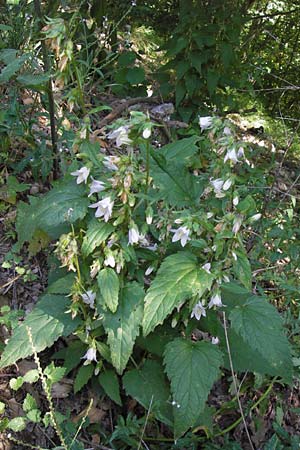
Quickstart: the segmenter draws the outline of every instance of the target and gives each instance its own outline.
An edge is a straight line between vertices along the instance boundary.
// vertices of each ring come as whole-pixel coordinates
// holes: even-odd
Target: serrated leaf
[[[31,313],[29,313],[24,322],[15,329],[13,335],[6,346],[1,358],[0,364],[0,368],[8,366],[23,358],[33,354],[33,351],[27,333],[26,327],[30,327],[32,335],[34,348],[37,353],[51,346],[60,336],[67,336],[73,332],[80,325],[81,321],[78,317],[72,320],[71,315],[66,313],[71,304],[70,300],[62,296],[46,295],[41,298]]]
[[[20,376],[16,378],[12,378],[9,382],[9,385],[11,389],[16,391],[22,387],[24,382],[24,381],[23,377]]]
[[[148,411],[155,414],[156,418],[172,428],[173,424],[173,419],[172,408],[170,402],[170,390],[161,365],[157,361],[147,360],[141,369],[135,369],[125,373],[123,377],[123,384],[127,394],[135,399]]]
[[[199,297],[211,286],[213,277],[204,270],[199,268],[196,257],[189,253],[185,252],[180,252],[166,258],[163,262],[145,297],[145,303],[143,323],[143,328],[144,336],[148,335],[157,325],[162,324],[164,320],[172,311],[175,307],[181,305],[183,302],[194,294],[199,293]]]
[[[110,223],[101,222],[95,219],[89,223],[86,234],[83,240],[81,250],[84,256],[87,256],[92,253],[94,249],[103,243],[114,230],[114,228]]]
[[[195,206],[199,203],[199,199],[204,187],[203,181],[199,177],[192,175],[182,163],[176,162],[168,163],[161,153],[160,153],[152,149],[150,151],[151,156],[150,167],[150,172],[156,186],[158,186],[160,198],[174,206],[180,207],[189,206]]]
[[[24,74],[26,73],[23,74],[18,76],[17,79],[18,82],[26,87],[39,88],[37,87],[45,89],[48,82],[50,78],[50,74],[34,74],[30,73]]]
[[[70,273],[70,274],[58,279],[47,287],[46,292],[49,294],[66,294],[66,295],[70,294],[73,285],[75,281],[75,275],[74,273]]]
[[[54,188],[45,195],[38,198],[34,197],[30,197],[30,205],[20,201],[18,208],[16,226],[18,237],[18,244],[21,248],[25,241],[29,243],[35,231],[39,229],[48,233],[50,237],[54,239],[60,236],[62,230],[57,227],[63,224],[67,224],[74,223],[76,220],[81,219],[86,215],[89,203],[89,200],[86,195],[86,188],[81,185],[77,185],[73,180],[68,179],[65,181],[59,182]]]
[[[127,69],[126,78],[126,79],[129,83],[133,85],[143,83],[141,82],[145,81],[145,72],[143,68],[141,67],[133,67]]]
[[[33,409],[29,411],[28,412],[26,416],[28,419],[29,420],[34,423],[39,423],[41,420],[41,412],[37,409]]]
[[[219,373],[219,369],[222,363],[222,354],[215,346],[207,342],[193,342],[179,338],[166,345],[164,360],[168,377],[171,383],[171,390],[175,404],[173,409],[174,415],[174,434],[176,439],[183,435],[189,428],[195,425],[201,412],[203,412],[208,395],[214,383],[218,379]]]
[[[99,375],[98,380],[100,384],[103,388],[108,397],[112,399],[114,402],[120,406],[122,406],[122,402],[120,396],[120,392],[119,381],[115,371],[111,370],[106,370],[108,371],[103,372]]]
[[[114,314],[108,311],[103,313],[104,317],[104,328],[108,335],[108,342],[111,352],[112,364],[120,375],[125,368],[133,348],[135,340],[139,333],[139,328],[142,320],[143,312],[143,304],[144,292],[141,286],[136,283],[129,283],[120,293],[119,305],[117,310]]]
[[[92,364],[88,364],[90,365],[81,366],[78,371],[74,382],[74,392],[75,394],[81,390],[88,382],[92,376],[94,371],[94,365]]]
[[[185,165],[191,157],[198,151],[198,146],[195,144],[200,140],[199,136],[192,136],[187,138],[186,138],[175,141],[164,146],[159,149],[159,153],[163,155],[168,163],[175,162],[179,160]]]
[[[61,380],[65,374],[66,370],[65,367],[55,367],[54,363],[52,362],[51,364],[47,366],[44,370],[44,373],[47,377],[50,383],[53,384]]]
[[[98,285],[105,304],[113,313],[116,312],[118,306],[119,290],[119,280],[118,276],[114,270],[110,268],[105,268],[100,271],[97,277]]]
[[[244,303],[233,308],[229,315],[232,328],[254,351],[264,358],[270,365],[273,371],[290,382],[292,375],[292,362],[290,349],[288,341],[284,334],[282,320],[275,307],[270,304],[264,299],[256,297],[251,297]]]
[[[27,394],[24,400],[23,405],[23,409],[26,413],[27,412],[33,409],[37,409],[37,404],[35,399],[28,393]]]
[[[241,251],[235,250],[236,255],[237,259],[233,261],[233,269],[234,273],[237,278],[249,291],[251,290],[252,282],[252,275],[251,266],[246,253]]]
[[[23,417],[16,417],[8,422],[7,427],[13,431],[18,432],[24,430],[26,427],[26,419]]]
[[[37,382],[39,378],[39,373],[37,369],[33,369],[26,372],[27,373],[23,376],[23,380],[24,382],[33,383]]]

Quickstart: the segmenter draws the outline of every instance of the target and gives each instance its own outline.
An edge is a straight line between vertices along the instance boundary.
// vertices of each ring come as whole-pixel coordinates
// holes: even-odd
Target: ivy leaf
[[[41,298],[31,313],[29,313],[24,322],[16,328],[13,334],[5,348],[0,361],[0,368],[8,366],[23,358],[33,354],[32,346],[30,344],[26,328],[28,326],[31,330],[33,341],[33,345],[36,352],[39,352],[50,346],[61,336],[68,336],[80,325],[81,321],[78,317],[72,319],[70,314],[65,313],[70,307],[70,300],[63,296],[49,295],[47,294]]]
[[[93,252],[95,248],[102,244],[114,230],[114,228],[110,223],[101,222],[95,219],[89,223],[86,234],[83,240],[81,250],[84,256],[87,256]]]
[[[219,373],[219,369],[222,363],[222,355],[217,347],[207,342],[194,342],[178,338],[166,345],[164,360],[168,377],[171,382],[171,390],[175,404],[173,409],[174,413],[174,434],[176,439],[183,435],[186,431],[196,423],[200,415],[204,410],[206,401],[209,393],[214,383],[218,379]]]
[[[120,392],[119,381],[117,376],[114,370],[108,370],[104,372],[103,372],[99,375],[98,380],[100,384],[103,388],[105,392],[114,402],[120,406],[122,406],[122,402],[120,396]]]
[[[183,303],[183,301],[197,293],[201,296],[207,288],[208,290],[212,283],[213,277],[204,270],[199,268],[196,257],[189,253],[185,252],[180,252],[166,258],[159,269],[156,277],[150,287],[145,298],[145,305],[143,323],[143,328],[144,336],[148,335],[157,325],[162,324],[164,320],[172,311],[176,307]]]
[[[99,288],[102,296],[106,305],[113,313],[116,312],[118,306],[119,290],[119,280],[118,276],[114,270],[110,268],[105,268],[100,271],[97,278]]]
[[[92,376],[94,371],[94,364],[90,364],[85,366],[83,365],[81,366],[78,371],[74,382],[74,392],[75,394],[81,390],[88,382]]]
[[[104,318],[104,328],[108,335],[108,342],[111,352],[111,360],[118,373],[121,374],[125,368],[133,348],[135,340],[139,333],[139,327],[141,323],[143,314],[143,304],[144,292],[140,285],[136,283],[130,283],[121,291],[118,308],[114,314],[110,312],[103,312]]]
[[[263,357],[269,364],[274,372],[281,376],[286,380],[291,381],[292,375],[292,362],[290,349],[288,341],[284,334],[282,320],[276,308],[263,299],[253,296],[242,304],[235,306],[229,314],[229,318],[231,322],[232,329],[250,346],[253,351]]]
[[[60,225],[65,224],[74,223],[76,220],[81,219],[86,215],[89,203],[89,200],[86,195],[86,189],[84,186],[75,184],[74,179],[68,179],[56,184],[55,187],[44,196],[39,198],[30,197],[30,205],[20,201],[17,215],[16,228],[18,236],[18,244],[19,248],[26,242],[30,242],[35,231],[39,229],[49,234],[50,237],[54,239],[60,237],[62,231]]]
[[[157,419],[171,427],[173,426],[173,417],[172,408],[170,402],[170,389],[163,371],[163,369],[159,362],[151,360],[147,360],[141,369],[134,369],[126,372],[123,378],[123,384],[127,394],[135,399],[147,410],[154,413]]]

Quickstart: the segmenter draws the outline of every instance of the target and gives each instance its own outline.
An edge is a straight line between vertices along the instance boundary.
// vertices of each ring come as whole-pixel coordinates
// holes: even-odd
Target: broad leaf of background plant
[[[113,313],[116,312],[118,306],[119,290],[119,280],[118,276],[114,270],[110,268],[103,268],[99,273],[97,279],[99,288],[105,304]]]
[[[79,318],[72,319],[70,314],[65,313],[70,307],[70,300],[64,296],[54,295],[44,295],[33,310],[26,318],[24,322],[16,328],[13,334],[3,352],[0,363],[0,368],[13,364],[20,359],[33,354],[26,329],[26,327],[30,327],[32,335],[35,350],[39,352],[50,346],[60,337],[69,335],[80,325],[81,321]]]
[[[203,190],[204,185],[201,179],[193,175],[189,171],[182,163],[173,160],[168,162],[162,154],[155,150],[151,149],[151,155],[150,172],[155,184],[159,188],[160,198],[165,200],[173,206],[181,207],[194,205],[199,203],[199,198]]]
[[[108,311],[103,312],[104,318],[104,328],[108,335],[108,342],[111,352],[112,364],[120,375],[125,368],[133,348],[135,340],[139,333],[139,328],[142,320],[143,312],[143,304],[144,292],[141,286],[136,283],[129,284],[121,291],[119,301],[118,309],[114,314]]]
[[[107,239],[109,235],[113,232],[114,228],[111,224],[103,222],[99,222],[96,218],[89,223],[86,234],[83,240],[81,250],[84,256],[88,256],[97,247]]]
[[[218,379],[219,373],[219,369],[222,363],[222,355],[217,347],[207,342],[194,342],[180,338],[168,343],[165,350],[164,361],[168,377],[171,383],[172,399],[176,404],[173,409],[174,415],[174,435],[176,439],[183,435],[187,430],[195,424],[199,416],[204,409],[208,395],[214,383]]]
[[[148,335],[157,325],[162,324],[164,320],[172,311],[175,307],[180,305],[186,299],[197,293],[203,294],[205,290],[210,288],[212,281],[212,276],[198,266],[196,257],[189,253],[185,252],[180,252],[170,256],[165,259],[160,268],[145,297],[145,305],[143,323],[143,328],[144,336]]]
[[[287,338],[284,334],[282,320],[275,307],[270,304],[264,299],[256,297],[251,297],[244,303],[233,308],[229,315],[232,329],[251,347],[253,351],[263,357],[269,364],[272,371],[282,376],[287,380],[291,380],[292,374],[292,362],[289,344]]]
[[[120,406],[122,406],[122,402],[120,396],[120,389],[118,376],[116,374],[114,370],[105,370],[107,371],[101,373],[98,378],[98,380],[100,384],[103,388],[105,392],[114,402]]]
[[[159,154],[163,155],[168,163],[175,162],[180,160],[183,165],[187,163],[189,158],[191,158],[198,150],[198,146],[195,144],[200,140],[199,136],[191,136],[191,137],[179,140],[171,143],[164,146],[159,149]]]
[[[141,369],[134,369],[126,372],[123,378],[123,385],[127,394],[135,399],[148,411],[155,414],[156,418],[172,428],[173,424],[173,416],[172,407],[170,403],[170,389],[161,366],[158,361],[147,360]]]
[[[62,231],[57,229],[62,224],[74,223],[77,220],[82,218],[86,215],[89,203],[86,193],[85,187],[81,185],[77,185],[73,179],[58,183],[52,190],[42,197],[38,198],[30,197],[30,204],[20,203],[18,209],[16,227],[18,238],[18,244],[20,248],[25,242],[29,242],[34,234],[35,230],[40,229],[48,233],[52,239],[59,237]]]

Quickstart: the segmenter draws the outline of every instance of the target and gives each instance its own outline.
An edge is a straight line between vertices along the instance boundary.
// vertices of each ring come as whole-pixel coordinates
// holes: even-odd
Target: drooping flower
[[[211,308],[215,306],[217,307],[221,307],[223,306],[221,297],[219,293],[217,293],[212,296],[210,301],[208,305],[208,308]]]
[[[211,263],[207,263],[203,265],[202,268],[203,269],[208,273],[212,273],[210,271],[211,267]]]
[[[118,164],[120,160],[121,159],[117,156],[105,156],[102,162],[104,166],[108,169],[112,171],[117,171],[118,169],[117,163]]]
[[[194,307],[191,314],[191,318],[195,317],[198,320],[200,320],[201,316],[207,317],[206,316],[206,311],[201,301],[199,301]]]
[[[91,290],[89,290],[85,293],[81,294],[82,299],[84,303],[88,305],[92,308],[94,309],[94,304],[96,296],[96,294]]]
[[[113,268],[115,267],[116,263],[115,259],[112,253],[108,254],[110,255],[107,255],[106,259],[104,260],[104,264],[105,266],[109,266]]]
[[[239,202],[239,198],[236,194],[236,196],[234,196],[233,201],[233,205],[236,206],[237,206]]]
[[[227,191],[231,186],[232,185],[232,181],[230,178],[228,179],[224,182],[223,187],[222,186],[223,191]]]
[[[114,203],[111,199],[110,197],[107,197],[96,203],[89,205],[90,208],[97,208],[95,215],[96,218],[104,217],[104,221],[107,222],[110,218],[112,215],[112,211]]]
[[[130,145],[132,144],[132,140],[129,138],[128,133],[128,127],[122,126],[114,130],[107,135],[108,138],[111,139],[116,139],[116,145],[117,147],[121,147],[123,145]]]
[[[249,222],[254,222],[260,220],[260,219],[262,216],[262,214],[260,213],[258,213],[254,215],[249,219],[251,221]]]
[[[182,226],[184,227],[180,227],[176,230],[171,230],[174,234],[172,238],[172,242],[176,242],[180,240],[181,246],[184,247],[191,238],[189,237],[190,231],[186,226]]]
[[[149,266],[146,270],[145,272],[145,276],[147,276],[151,274],[153,272],[154,268],[153,266]]]
[[[133,227],[130,228],[128,234],[128,245],[132,245],[138,243],[140,238],[140,236],[139,232],[137,228],[133,226]]]
[[[211,342],[213,345],[218,345],[220,341],[218,337],[212,337]]]
[[[199,117],[199,125],[201,129],[201,131],[211,128],[213,123],[213,117],[209,116],[204,116],[206,117]]]
[[[97,352],[95,348],[93,347],[92,347],[88,349],[86,353],[81,359],[85,359],[84,365],[86,365],[92,362],[93,361],[97,362],[97,360],[96,356]]]
[[[80,169],[71,173],[72,176],[76,176],[77,178],[76,183],[79,184],[83,183],[84,182],[86,184],[90,171],[90,169],[84,166]]]
[[[223,131],[223,134],[226,136],[231,136],[232,134],[231,130],[230,128],[226,126]]]
[[[105,184],[103,182],[93,179],[91,184],[90,187],[90,192],[88,196],[89,197],[96,193],[103,191],[105,188]]]
[[[232,230],[233,233],[237,234],[240,228],[242,223],[243,217],[243,216],[239,214],[235,217]]]
[[[143,131],[142,135],[144,139],[148,139],[151,135],[151,129],[149,128],[145,128]]]
[[[211,178],[210,180],[210,184],[213,186],[214,190],[216,193],[221,191],[224,184],[224,182],[221,178],[215,179]]]
[[[245,158],[245,155],[243,147],[239,147],[237,154],[237,157],[240,158]]]
[[[235,149],[234,148],[232,149],[227,151],[227,152],[224,158],[224,163],[229,160],[233,162],[235,165],[238,161],[239,162],[237,154]]]

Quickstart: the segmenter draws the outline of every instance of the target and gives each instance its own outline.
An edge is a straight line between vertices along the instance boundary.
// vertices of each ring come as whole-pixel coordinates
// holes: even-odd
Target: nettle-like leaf
[[[141,369],[134,369],[126,372],[123,378],[123,383],[126,393],[138,401],[146,410],[150,410],[155,416],[159,420],[171,427],[173,426],[173,416],[172,407],[170,401],[170,389],[161,365],[157,361],[147,360]]]
[[[150,287],[145,298],[145,305],[143,323],[143,331],[145,336],[149,334],[157,325],[162,324],[165,318],[172,312],[174,308],[179,306],[188,298],[197,293],[201,296],[212,284],[213,277],[203,269],[199,268],[196,257],[188,252],[180,252],[166,258],[162,264],[158,272],[156,277]]]
[[[171,143],[164,146],[159,149],[159,154],[163,155],[168,162],[169,163],[173,163],[180,160],[184,166],[188,161],[198,150],[196,143],[200,140],[199,136],[190,136],[192,137],[185,138]]]
[[[206,401],[209,393],[214,383],[219,378],[219,370],[222,363],[222,355],[217,347],[207,342],[194,342],[180,338],[168,343],[165,350],[164,361],[168,377],[171,383],[171,389],[174,403],[174,434],[176,439],[183,435],[187,430],[198,422],[199,416],[204,410]]]
[[[171,158],[169,162],[163,154],[156,150],[151,149],[150,172],[156,186],[158,186],[161,199],[166,201],[173,206],[180,207],[195,205],[199,203],[199,199],[204,187],[204,182],[198,177],[192,175],[179,158]],[[177,150],[173,152],[177,155]]]
[[[26,327],[31,329],[33,344],[35,351],[39,352],[50,346],[61,336],[68,336],[80,326],[81,320],[77,317],[73,320],[70,315],[65,312],[70,308],[71,303],[69,299],[63,296],[49,294],[42,297],[31,313],[29,313],[24,322],[16,328],[13,334],[5,348],[0,361],[0,368],[8,366],[23,358],[33,354],[33,350],[30,343]]]
[[[111,224],[103,222],[98,221],[97,219],[94,219],[89,223],[86,234],[83,240],[81,250],[84,256],[87,256],[93,252],[95,248],[102,244],[114,230],[114,228]]]
[[[104,328],[108,335],[108,342],[111,352],[111,360],[118,373],[121,374],[125,368],[134,346],[135,340],[139,333],[139,328],[142,320],[143,312],[143,304],[144,292],[141,286],[136,283],[131,283],[126,285],[120,294],[118,309],[114,314],[108,311],[103,312],[104,320]]]
[[[229,315],[232,329],[249,345],[253,351],[269,363],[270,369],[269,373],[276,374],[281,376],[289,382],[292,377],[292,362],[290,348],[287,338],[284,333],[282,320],[275,307],[270,304],[264,299],[252,296],[243,303],[234,307]]]
[[[89,203],[84,186],[75,184],[74,179],[68,179],[57,184],[54,188],[41,198],[30,197],[30,205],[23,202],[19,204],[17,217],[16,228],[18,236],[18,244],[20,248],[26,242],[30,241],[36,230],[40,229],[48,233],[50,237],[54,239],[59,237],[64,231],[60,226],[64,224],[74,223],[76,220],[81,219],[86,215]]]
[[[99,288],[105,304],[113,313],[116,312],[118,306],[119,290],[119,280],[118,276],[114,270],[110,268],[103,268],[99,273],[97,279]]]
[[[114,370],[105,370],[107,371],[101,373],[98,378],[99,383],[103,388],[105,392],[114,402],[120,406],[122,406],[122,403],[120,395],[120,389],[118,376],[116,374]]]

